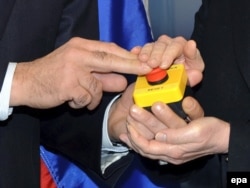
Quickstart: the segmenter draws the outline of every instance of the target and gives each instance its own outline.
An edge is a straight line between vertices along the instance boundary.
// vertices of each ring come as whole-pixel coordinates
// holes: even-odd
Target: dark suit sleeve
[[[65,7],[63,11],[58,33],[57,38],[55,43],[56,47],[57,47],[63,44],[73,37],[81,37],[89,39],[98,40],[99,38],[99,32],[98,15],[97,0],[91,1],[87,1],[75,0],[75,1],[68,3]]]
[[[198,46],[205,62],[205,67],[204,76],[201,84],[196,89],[195,95],[205,111],[206,116],[212,116],[217,117],[225,121],[230,122],[230,132],[228,156],[224,155],[219,155],[219,168],[212,167],[206,177],[220,170],[223,182],[227,181],[226,180],[227,171],[234,172],[245,171],[250,172],[249,160],[250,156],[249,138],[250,132],[250,115],[249,106],[250,102],[249,83],[249,50],[250,46],[249,33],[249,22],[244,20],[249,17],[249,1],[245,1],[240,3],[232,1],[220,1],[212,0],[208,1],[204,0],[204,4],[195,17],[195,29],[193,33],[192,38],[197,41]]]
[[[228,164],[228,170],[234,172],[238,172],[242,171],[243,172],[245,171],[250,172],[250,165],[249,161],[250,157],[249,137],[250,133],[250,121],[248,121],[244,123],[242,122],[231,122],[231,126],[230,141],[229,145]]]
[[[202,4],[198,11],[196,12],[195,17],[195,23],[194,28],[192,33],[191,38],[195,40],[199,47],[200,42],[201,42],[204,35],[206,24],[206,23],[208,16],[209,4],[209,0],[203,0],[202,3]]]
[[[15,1],[13,0],[9,0],[11,1],[5,1],[5,4],[0,7],[0,11],[2,15],[0,18],[0,40],[1,40],[3,35],[6,28],[6,25],[8,21],[9,17],[11,13],[12,8]],[[8,62],[0,62],[1,67],[0,72],[0,92],[2,87],[3,82],[6,72],[8,64]],[[1,61],[3,61],[3,59],[0,60]]]
[[[4,5],[2,4],[1,8],[0,6],[0,11],[2,15],[0,18],[0,41],[6,28],[6,25],[8,21],[9,17],[9,16],[11,13],[11,11],[13,7],[14,2],[16,2],[13,0],[9,0],[11,1],[5,1]],[[2,86],[6,71],[8,63],[6,62],[2,63],[1,61],[0,65],[1,63],[0,76],[0,88],[1,90]]]
[[[8,65],[7,61],[6,63],[1,63],[0,76],[0,92],[1,90],[3,83],[6,73]]]

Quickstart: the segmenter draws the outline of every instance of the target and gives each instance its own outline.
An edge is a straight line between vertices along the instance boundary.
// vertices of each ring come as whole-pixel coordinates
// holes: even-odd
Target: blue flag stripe
[[[99,14],[100,36],[100,40],[110,42],[114,42],[120,46],[129,50],[135,46],[141,46],[148,42],[152,42],[151,29],[148,22],[145,9],[143,4],[141,0],[99,0]]]

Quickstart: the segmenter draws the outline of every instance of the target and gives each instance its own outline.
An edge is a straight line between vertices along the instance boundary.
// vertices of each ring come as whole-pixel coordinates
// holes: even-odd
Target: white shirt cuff
[[[112,105],[120,96],[121,95],[118,95],[111,101],[107,107],[104,115],[103,126],[102,146],[101,167],[102,173],[104,173],[107,167],[111,165],[113,163],[118,160],[122,157],[128,154],[128,148],[124,146],[117,144],[119,145],[113,145],[109,137],[108,130],[108,122],[109,112]]]
[[[103,124],[103,128],[102,145],[102,151],[107,151],[120,152],[124,152],[128,151],[128,148],[124,146],[117,144],[119,145],[113,145],[109,137],[108,130],[108,122],[109,112],[112,105],[116,100],[117,99],[121,96],[119,95],[115,97],[109,104],[106,109],[104,116]]]
[[[17,63],[9,63],[7,70],[2,87],[0,95],[0,121],[3,121],[7,119],[10,114],[11,116],[13,109],[13,108],[9,106],[11,91],[12,82],[16,66]]]

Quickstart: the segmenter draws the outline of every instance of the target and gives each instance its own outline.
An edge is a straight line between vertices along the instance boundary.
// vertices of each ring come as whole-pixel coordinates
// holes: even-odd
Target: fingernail
[[[151,58],[148,62],[149,66],[150,64],[152,68],[153,67],[159,66],[158,63],[158,62],[154,57],[152,60]]]
[[[148,54],[144,53],[142,54],[139,55],[139,56],[142,61],[144,61],[148,60],[149,57]]]
[[[155,139],[158,141],[162,142],[166,142],[167,138],[167,135],[163,133],[160,132],[156,134]]]
[[[168,68],[168,64],[161,64],[160,67],[162,69],[167,69]]]
[[[161,102],[157,102],[155,103],[154,103],[152,107],[156,110],[158,111],[162,111],[166,105],[166,104]]]
[[[143,74],[146,74],[150,72],[151,70],[152,72],[152,68],[145,63],[142,63]]]
[[[138,106],[134,105],[131,107],[131,111],[133,115],[139,115],[141,112],[141,110]]]

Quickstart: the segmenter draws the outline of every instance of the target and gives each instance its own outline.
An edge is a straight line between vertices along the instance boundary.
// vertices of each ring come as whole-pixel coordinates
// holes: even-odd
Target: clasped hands
[[[127,88],[119,100],[112,107],[109,118],[109,134],[112,141],[121,141],[125,143],[132,149],[141,155],[152,159],[159,160],[178,165],[206,155],[228,152],[228,147],[230,127],[228,123],[217,118],[213,117],[204,117],[204,111],[197,101],[191,97],[184,98],[182,105],[183,109],[190,118],[192,122],[188,123],[174,113],[166,104],[157,101],[152,107],[152,113],[135,105],[132,98],[133,84]],[[166,36],[162,36],[154,43],[148,44],[141,48],[136,50],[140,59],[148,63],[153,68],[159,66],[163,68],[167,68],[173,63],[184,63],[188,76],[188,84],[192,87],[199,83],[202,79],[202,73],[204,69],[204,63],[194,41],[187,41],[183,38],[179,37],[173,39]]]
[[[228,123],[213,117],[203,117],[203,111],[198,102],[191,98],[185,98],[184,109],[192,120],[187,126],[186,122],[174,114],[168,106],[159,102],[152,106],[153,113],[148,112],[135,106],[132,99],[133,85],[127,86],[126,78],[116,72],[140,75],[149,73],[153,68],[158,67],[165,69],[169,67],[173,64],[183,63],[187,72],[189,86],[194,86],[202,80],[202,73],[204,69],[204,63],[194,41],[190,40],[188,41],[181,37],[171,38],[165,35],[157,39],[154,43],[149,43],[142,47],[135,47],[129,52],[112,43],[108,43],[78,38],[73,38],[63,45],[46,56],[27,62],[18,63],[14,75],[12,83],[10,101],[10,106],[18,106],[23,105],[35,108],[45,109],[55,107],[67,102],[73,108],[79,108],[86,107],[91,110],[95,108],[99,103],[102,97],[103,91],[118,92],[122,91],[127,87],[121,98],[120,98],[113,104],[109,114],[108,127],[109,137],[114,141],[122,141],[137,152],[146,157],[166,161],[175,164],[180,164],[199,157],[215,153],[226,153],[228,149],[230,127]],[[185,103],[192,104],[194,110],[188,111],[189,108],[185,108]]]

